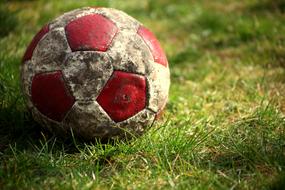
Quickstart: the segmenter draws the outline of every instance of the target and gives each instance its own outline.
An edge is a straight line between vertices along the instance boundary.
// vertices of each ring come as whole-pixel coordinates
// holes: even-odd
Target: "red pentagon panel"
[[[97,101],[101,106],[107,113],[115,122],[119,122],[125,120],[134,115],[145,108],[146,102],[146,82],[145,77],[137,74],[134,74],[121,71],[115,71],[97,98]]]
[[[33,39],[26,50],[26,51],[22,59],[22,62],[24,62],[31,59],[33,52],[38,43],[49,30],[49,26],[47,25],[45,25],[34,37]]]
[[[62,121],[66,114],[73,105],[75,101],[74,97],[70,94],[65,85],[64,82],[61,71],[57,71],[49,73],[43,73],[35,75],[32,81],[31,93],[32,97],[32,101],[36,108],[44,115],[53,120],[58,121]]]
[[[66,33],[69,44],[73,52],[74,51],[85,50],[106,51],[111,43],[118,30],[118,29],[114,23],[103,16],[98,14],[90,14],[92,15],[87,15],[79,18],[69,23],[65,28]]]
[[[146,43],[150,50],[154,58],[154,60],[155,62],[160,64],[166,67],[167,67],[168,63],[167,59],[164,52],[161,47],[159,43],[159,42],[151,31],[146,28],[142,26],[140,26],[137,33],[142,37],[145,43]]]

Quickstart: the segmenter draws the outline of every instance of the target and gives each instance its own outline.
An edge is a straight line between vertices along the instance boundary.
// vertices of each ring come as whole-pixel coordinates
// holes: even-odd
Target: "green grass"
[[[0,8],[0,164],[0,189],[273,189],[285,189],[285,72],[285,3],[281,0],[272,1],[268,0],[218,0],[214,1],[206,0],[169,0],[125,1],[121,0],[97,1],[91,0],[73,1],[27,1],[17,1],[1,1]],[[151,29],[158,37],[168,56],[170,64],[172,82],[169,102],[163,118],[143,136],[129,142],[85,143],[77,139],[61,139],[41,130],[39,125],[34,121],[26,108],[19,88],[19,66],[22,55],[32,37],[46,22],[67,11],[88,5],[105,6],[121,9],[139,20]]]

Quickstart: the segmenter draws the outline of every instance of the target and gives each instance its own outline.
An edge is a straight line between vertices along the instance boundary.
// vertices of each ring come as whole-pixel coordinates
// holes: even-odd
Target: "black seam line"
[[[147,77],[145,77],[146,83],[146,99],[145,108],[148,108],[149,107],[150,99],[150,86],[149,81]]]
[[[66,28],[68,24],[64,24],[66,25],[63,27],[62,27],[64,31],[64,37],[70,50],[71,50],[72,53],[73,51],[70,45],[68,38],[68,34],[66,30]],[[71,21],[70,20],[70,22],[71,22]]]
[[[101,55],[101,54],[105,55],[106,53],[106,56],[109,56],[107,51],[109,50],[104,51],[90,50],[77,50],[73,51],[70,47],[71,50],[72,51],[66,54],[74,54],[80,52],[84,53],[82,52],[87,53],[96,53]]]
[[[35,110],[32,110],[32,112],[35,111],[39,113],[41,117],[44,117],[42,118],[48,120],[48,122],[51,122],[61,125],[63,120],[61,121],[57,121],[52,119],[45,115],[39,110],[38,109],[37,107],[33,105],[33,108],[30,108]],[[45,126],[47,125],[43,124],[45,128]],[[43,123],[41,122],[40,122],[41,124]]]
[[[146,78],[145,74],[141,72],[133,71],[135,72],[131,71],[128,71],[124,69],[115,69],[114,67],[114,71],[119,71],[128,73],[132,74],[136,74],[142,76]]]
[[[76,98],[72,106],[71,107],[66,113],[61,122],[63,126],[65,122],[67,117],[68,117],[71,112],[72,110],[73,112],[73,109],[75,106],[77,102]]]
[[[151,108],[147,107],[145,108],[143,109],[145,109],[153,113],[153,114],[157,114],[157,112],[153,111]]]

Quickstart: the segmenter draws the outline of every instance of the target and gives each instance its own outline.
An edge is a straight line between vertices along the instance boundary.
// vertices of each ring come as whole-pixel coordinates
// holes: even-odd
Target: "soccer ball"
[[[75,135],[83,137],[84,139],[124,137],[133,134],[142,134],[154,121],[164,108],[167,101],[170,82],[169,68],[167,59],[158,41],[152,33],[138,21],[121,11],[109,8],[102,8],[86,7],[88,8],[77,9],[62,15],[43,27],[35,36],[25,52],[21,66],[21,80],[23,93],[26,97],[28,106],[35,120],[49,130],[57,134],[67,134],[72,130]]]

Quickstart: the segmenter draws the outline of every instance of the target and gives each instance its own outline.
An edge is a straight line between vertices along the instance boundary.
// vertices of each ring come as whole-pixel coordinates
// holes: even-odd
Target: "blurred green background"
[[[0,189],[183,189],[285,189],[285,122],[284,118],[285,104],[285,2],[281,0],[199,0],[134,0],[130,1],[118,0],[101,1],[89,0],[53,0],[49,1],[39,0],[0,0],[0,165]],[[100,143],[85,143],[75,139],[61,139],[42,131],[26,109],[19,87],[19,67],[23,53],[34,35],[43,25],[67,11],[86,6],[100,6],[117,8],[124,11],[140,21],[155,33],[166,53],[169,61],[172,82],[169,101],[163,118],[146,134],[130,142]]]

